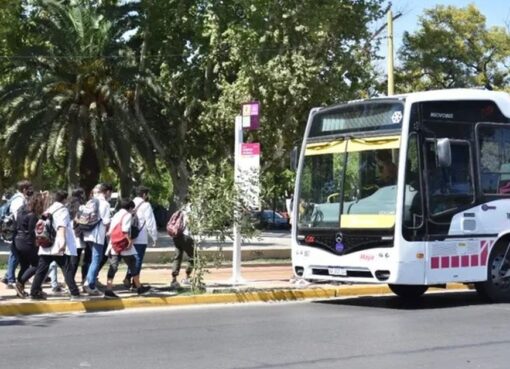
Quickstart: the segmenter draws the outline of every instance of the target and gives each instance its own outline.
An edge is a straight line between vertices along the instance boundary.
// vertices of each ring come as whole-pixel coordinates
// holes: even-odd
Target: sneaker
[[[141,295],[146,293],[150,291],[151,289],[151,287],[149,286],[142,286],[137,289],[138,296],[139,295]]]
[[[39,291],[32,294],[30,296],[31,300],[45,300],[47,299],[46,294],[41,291]]]
[[[187,287],[191,286],[191,282],[189,277],[186,278],[181,280],[181,286],[187,286]]]
[[[119,297],[119,296],[115,294],[112,290],[108,289],[106,289],[104,293],[104,298],[107,299],[118,299]]]
[[[175,280],[170,283],[170,289],[175,290],[176,290],[181,288],[180,283]]]
[[[100,296],[103,294],[96,288],[92,289],[87,285],[83,287],[83,291],[89,295],[90,296]]]
[[[123,284],[125,288],[129,290],[132,286],[131,280],[130,278],[126,278],[123,280]]]
[[[62,293],[63,290],[62,289],[60,286],[55,286],[57,287],[53,287],[52,290],[53,293]]]
[[[78,301],[83,301],[87,300],[85,296],[81,295],[71,295],[70,297],[70,301],[75,301],[80,302]]]
[[[106,286],[104,285],[98,280],[97,282],[96,280],[96,289],[100,289],[102,290],[106,289]]]
[[[7,288],[10,289],[15,289],[15,283],[8,282],[6,285]]]
[[[24,290],[24,286],[22,283],[18,282],[16,282],[15,286],[16,292],[18,297],[23,299],[24,298],[28,295],[27,294]]]

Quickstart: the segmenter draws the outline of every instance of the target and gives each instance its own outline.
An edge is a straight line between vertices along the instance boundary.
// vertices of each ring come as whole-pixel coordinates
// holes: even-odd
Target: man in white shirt
[[[16,221],[18,211],[25,205],[28,198],[33,195],[33,188],[31,182],[27,180],[23,180],[17,183],[17,191],[10,200],[9,212],[14,218]],[[18,265],[18,254],[17,249],[15,246],[14,240],[17,235],[13,234],[13,240],[11,244],[11,248],[10,253],[8,260],[8,268],[5,277],[1,280],[6,284],[8,288],[14,288],[15,278],[15,271]]]
[[[135,206],[135,213],[138,219],[138,224],[140,231],[137,237],[133,241],[136,252],[136,263],[135,270],[128,269],[124,282],[124,286],[129,289],[132,285],[131,277],[133,276],[140,275],[143,261],[149,240],[148,241],[149,235],[152,240],[152,246],[155,248],[158,236],[157,226],[154,215],[153,210],[149,201],[149,189],[144,186],[139,186],[136,190],[137,197],[133,199]]]
[[[93,198],[98,201],[98,213],[99,222],[91,232],[84,232],[84,239],[86,246],[91,249],[91,262],[88,271],[85,284],[83,287],[84,291],[90,295],[97,296],[101,295],[101,293],[96,287],[97,278],[100,268],[104,253],[107,229],[109,226],[111,220],[110,205],[106,199],[107,187],[103,184],[98,184],[93,191]]]
[[[64,204],[68,195],[66,191],[62,190],[57,190],[54,195],[55,202],[44,212],[52,217],[52,225],[56,233],[54,243],[49,247],[39,247],[39,263],[37,269],[31,288],[31,298],[35,300],[41,300],[47,298],[42,291],[42,284],[46,275],[50,265],[54,260],[62,270],[64,275],[65,280],[71,295],[71,300],[78,299],[80,296],[79,290],[74,279],[74,268],[72,261],[77,254],[75,239],[69,212],[67,208]]]

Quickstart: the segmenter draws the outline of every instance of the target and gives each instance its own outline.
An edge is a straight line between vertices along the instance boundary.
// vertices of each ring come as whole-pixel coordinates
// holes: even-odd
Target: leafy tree
[[[24,31],[32,37],[32,42],[24,44],[11,59],[9,80],[0,91],[0,104],[4,107],[5,143],[13,167],[23,167],[26,175],[42,177],[42,164],[46,161],[62,164],[68,186],[82,185],[89,190],[97,182],[102,169],[111,166],[119,176],[122,191],[128,194],[131,183],[131,169],[132,150],[148,161],[154,160],[151,147],[130,113],[129,107],[134,91],[134,81],[136,70],[136,60],[121,37],[126,30],[104,16],[96,2],[62,1],[38,1],[29,10],[29,21]]]
[[[371,63],[376,45],[371,43],[370,24],[383,16],[382,0],[355,2],[339,0],[323,1],[319,4],[308,2],[258,0],[254,1],[173,1],[164,2],[150,1],[144,3],[145,14],[143,36],[146,43],[146,78],[140,100],[147,125],[152,133],[151,140],[168,167],[179,199],[185,195],[189,176],[188,160],[194,158],[210,160],[232,156],[234,118],[239,112],[240,104],[254,98],[262,102],[262,129],[247,139],[261,140],[263,151],[263,172],[272,188],[286,187],[287,176],[280,177],[281,170],[288,166],[286,153],[302,135],[308,112],[311,107],[368,95],[374,75]]]
[[[499,89],[508,88],[510,84],[510,33],[503,27],[487,27],[485,18],[473,4],[463,8],[451,6],[437,6],[431,9],[425,10],[424,15],[420,18],[418,30],[413,33],[405,32],[402,47],[399,51],[399,57],[403,64],[398,71],[398,87],[400,91],[422,90],[438,88],[470,87],[477,86],[493,86]]]

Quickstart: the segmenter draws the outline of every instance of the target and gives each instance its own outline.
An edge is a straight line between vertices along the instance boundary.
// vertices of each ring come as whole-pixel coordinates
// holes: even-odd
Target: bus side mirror
[[[437,139],[436,146],[436,152],[438,167],[446,168],[450,167],[452,162],[451,151],[451,143],[449,138],[439,138],[441,139]]]
[[[294,146],[290,154],[290,166],[293,171],[296,171],[298,166],[298,147],[296,146]]]

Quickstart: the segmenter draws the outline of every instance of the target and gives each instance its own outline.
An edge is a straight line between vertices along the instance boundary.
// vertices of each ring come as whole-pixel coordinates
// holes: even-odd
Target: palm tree
[[[63,162],[66,181],[69,187],[80,184],[88,190],[98,181],[101,171],[108,167],[112,168],[121,180],[121,192],[127,192],[131,184],[131,163],[134,156],[139,155],[150,164],[155,160],[150,144],[130,113],[137,74],[136,57],[123,38],[126,22],[109,21],[101,12],[101,8],[92,3],[45,1],[29,11],[31,20],[28,31],[35,41],[25,44],[17,56],[11,59],[10,81],[0,91],[0,107],[4,113],[4,132],[5,144],[14,166],[24,168],[27,175],[37,176],[40,172],[44,161]]]

